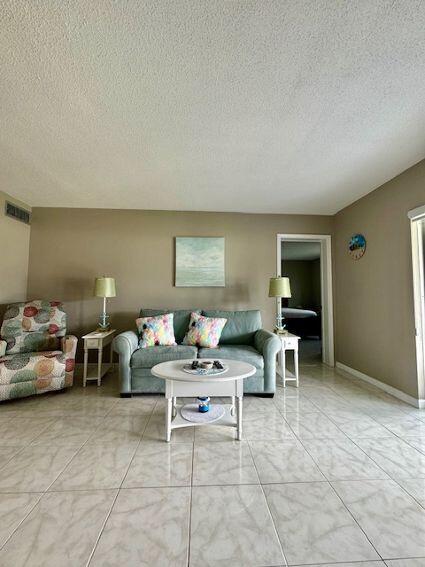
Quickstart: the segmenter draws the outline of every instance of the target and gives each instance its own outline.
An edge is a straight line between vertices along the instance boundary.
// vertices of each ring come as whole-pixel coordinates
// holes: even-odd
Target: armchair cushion
[[[40,393],[58,388],[58,382],[62,383],[59,387],[63,387],[65,382],[65,373],[66,359],[65,354],[61,351],[50,351],[48,352],[18,353],[4,356],[0,358],[0,399],[8,399]]]
[[[60,348],[60,338],[64,336],[66,332],[66,315],[62,308],[62,303],[55,301],[34,300],[30,302],[22,302],[9,305],[5,313],[0,333],[2,338],[7,341],[6,354],[22,353],[39,351],[56,350]]]

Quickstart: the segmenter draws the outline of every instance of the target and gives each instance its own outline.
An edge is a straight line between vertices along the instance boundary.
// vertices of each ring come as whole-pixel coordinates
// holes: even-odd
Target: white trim
[[[425,206],[409,211],[408,215],[410,219],[411,233],[412,260],[413,282],[414,314],[417,375],[418,391],[420,395],[424,395],[425,387],[425,299],[424,295],[425,285],[425,268],[423,258],[424,257],[423,246],[422,226],[425,221]]]
[[[276,275],[281,276],[281,241],[292,241],[319,242],[321,245],[321,290],[323,314],[322,319],[323,363],[333,367],[335,363],[334,346],[334,329],[333,306],[332,264],[332,244],[331,235],[301,234],[277,234],[277,268]]]
[[[408,214],[408,218],[412,220],[418,220],[425,217],[425,205],[418,207],[409,211]]]
[[[338,361],[336,363],[336,368],[337,368],[353,376],[373,385],[398,399],[402,400],[408,404],[421,409],[425,409],[425,399],[417,399],[393,387],[367,375],[344,364]]]

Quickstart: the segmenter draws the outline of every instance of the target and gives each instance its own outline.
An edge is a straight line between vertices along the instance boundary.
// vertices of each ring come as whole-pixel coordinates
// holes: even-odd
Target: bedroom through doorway
[[[332,286],[331,249],[331,235],[288,235],[280,234],[277,239],[277,274],[289,278],[291,290],[291,298],[280,300],[280,309],[283,317],[286,330],[291,333],[300,337],[299,348],[299,357],[300,363],[306,365],[322,362],[332,367],[334,363],[333,318]]]
[[[301,362],[320,362],[322,358],[322,312],[320,268],[321,260],[321,246],[319,242],[283,242],[281,257],[281,275],[289,278],[291,289],[291,298],[281,299],[281,310],[286,330],[291,333],[300,337],[299,346],[299,355]]]

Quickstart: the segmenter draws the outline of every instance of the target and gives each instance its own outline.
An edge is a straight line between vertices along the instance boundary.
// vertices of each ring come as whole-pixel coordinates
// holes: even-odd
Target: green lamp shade
[[[291,298],[290,282],[288,277],[270,277],[269,292],[269,297]]]
[[[95,279],[94,295],[98,297],[115,297],[116,295],[115,279],[110,277],[100,277]]]

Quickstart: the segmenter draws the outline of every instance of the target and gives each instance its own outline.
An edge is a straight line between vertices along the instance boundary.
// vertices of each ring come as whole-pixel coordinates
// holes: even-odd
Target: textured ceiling
[[[48,0],[3,0],[0,7],[1,106],[0,151],[0,188],[33,206],[58,206],[332,214],[425,157],[425,2],[421,0],[228,1]]]

